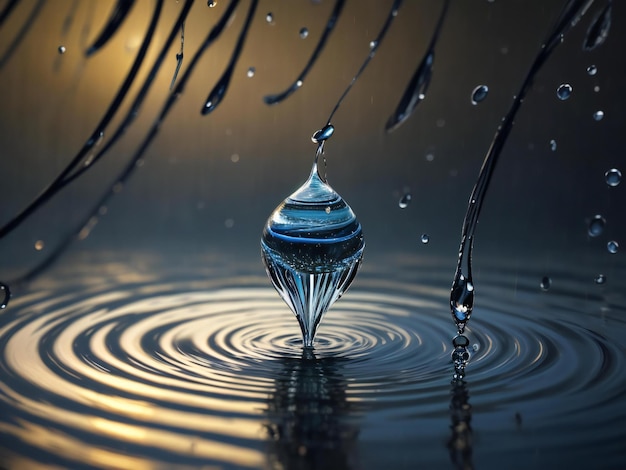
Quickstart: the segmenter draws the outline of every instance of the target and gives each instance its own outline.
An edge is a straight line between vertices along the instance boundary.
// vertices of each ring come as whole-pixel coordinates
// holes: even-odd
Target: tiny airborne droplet
[[[489,91],[488,86],[484,85],[479,85],[472,91],[471,100],[472,105],[476,105],[484,100],[487,96]]]
[[[615,254],[618,252],[619,246],[618,242],[613,240],[612,240],[608,242],[607,243],[607,249],[611,254]]]
[[[594,65],[589,65],[586,70],[588,74],[588,75],[592,76],[596,75],[597,71],[597,67]]]
[[[606,221],[601,215],[595,215],[589,223],[588,228],[588,235],[591,237],[597,237],[603,233]]]
[[[58,53],[60,54],[64,54],[66,51],[66,47],[62,45],[58,47]]]
[[[378,43],[376,40],[371,40],[373,41],[370,41],[369,45],[370,49],[373,49],[377,47]]]
[[[599,110],[594,113],[593,117],[595,121],[600,121],[602,120],[604,116],[604,112],[601,110]]]
[[[400,199],[398,204],[401,209],[405,209],[409,204],[411,201],[412,197],[410,193],[406,193]]]
[[[547,276],[544,276],[541,281],[540,284],[540,286],[541,290],[546,291],[547,291],[550,289],[552,282],[551,278]]]
[[[249,67],[247,71],[247,77],[251,78],[254,77],[255,73],[255,67]]]
[[[557,97],[561,100],[566,100],[570,97],[573,90],[571,86],[572,85],[566,84],[565,83],[560,85],[557,89]]]
[[[270,12],[269,11],[266,15],[266,19],[265,17],[267,23],[272,24],[274,20],[273,14]]]
[[[44,240],[37,240],[34,245],[34,247],[36,251],[42,251],[45,245],[43,241]]]
[[[300,29],[299,34],[300,38],[304,39],[308,37],[309,33],[308,29],[305,27],[304,27]]]
[[[617,169],[614,168],[609,170],[605,173],[605,180],[608,186],[614,187],[619,185],[621,181],[621,176],[622,178],[621,172]]]
[[[556,140],[552,139],[551,141],[550,139],[550,150],[554,152],[555,151],[557,150],[557,144]]]
[[[605,275],[603,274],[599,274],[595,277],[594,282],[599,285],[605,284],[607,279]]]
[[[424,244],[428,244],[430,240],[430,239],[429,235],[424,233],[424,234],[421,235],[421,242]]]

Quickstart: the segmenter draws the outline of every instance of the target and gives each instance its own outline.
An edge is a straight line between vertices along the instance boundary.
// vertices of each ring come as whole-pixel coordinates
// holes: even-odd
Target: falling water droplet
[[[593,118],[596,121],[600,121],[602,120],[604,116],[604,112],[601,110],[599,110],[594,113]]]
[[[612,187],[618,186],[620,184],[622,175],[621,176],[621,172],[617,169],[614,168],[609,170],[605,173],[605,180],[607,184],[608,185]]]
[[[217,5],[217,1],[215,0],[208,0],[207,3],[207,4],[209,8],[213,8]]]
[[[428,234],[425,233],[421,235],[421,242],[424,244],[428,244],[430,240],[430,238]]]
[[[612,5],[609,0],[603,10],[598,14],[590,25],[583,43],[583,50],[591,50],[604,43],[608,36],[611,24],[611,19]]]
[[[450,305],[454,320],[460,332],[463,332],[464,328],[472,313],[474,296],[474,288],[471,279],[467,279],[462,273],[458,272],[456,276],[451,290]]]
[[[409,204],[411,202],[412,196],[410,193],[406,193],[400,199],[398,204],[401,209],[405,209]]]
[[[328,124],[322,128],[323,129],[318,130],[312,135],[311,139],[313,143],[319,143],[324,141],[328,139],[333,135],[334,131],[334,125]]]
[[[270,12],[269,11],[266,15],[266,22],[270,24],[273,24],[274,18],[272,13]]]
[[[45,245],[43,240],[37,240],[34,245],[34,247],[36,251],[42,251]]]
[[[299,32],[299,34],[300,38],[304,39],[308,37],[309,33],[309,32],[308,28],[304,27],[302,27]]]
[[[66,47],[62,45],[61,44],[58,48],[58,53],[60,54],[64,54],[66,51]]]
[[[303,83],[303,81],[301,80],[297,80],[295,83],[296,87],[298,88],[302,87]]]
[[[607,249],[611,254],[615,254],[618,252],[619,246],[618,242],[613,240],[612,240],[608,242],[607,243]]]
[[[592,65],[588,66],[586,70],[587,70],[588,75],[592,76],[596,75],[597,71],[597,67],[595,65]]]
[[[377,47],[378,43],[376,40],[371,40],[373,41],[370,41],[369,45],[370,49],[373,49]]]
[[[0,298],[3,300],[0,300],[0,309],[5,309],[8,305],[11,295],[9,288],[7,285],[0,283]]]
[[[560,85],[557,89],[557,97],[561,100],[566,100],[570,97],[573,90],[571,86],[571,85],[565,83]]]
[[[591,237],[597,237],[603,233],[606,221],[601,215],[595,215],[589,223],[588,228],[588,235]]]
[[[554,152],[555,151],[557,150],[557,144],[556,140],[552,139],[551,141],[550,139],[550,150]]]
[[[248,68],[247,73],[247,77],[251,78],[254,77],[256,71],[254,66],[253,68],[252,66]]]
[[[312,347],[316,330],[324,314],[351,284],[357,272],[364,251],[364,241],[361,227],[350,207],[320,176],[315,163],[308,180],[297,190],[282,202],[269,217],[264,229],[261,242],[263,260],[268,274],[275,288],[296,316],[302,331],[304,347]]]
[[[607,279],[605,275],[603,274],[599,274],[595,277],[594,282],[599,285],[605,284]]]
[[[469,340],[466,336],[462,335],[458,335],[453,338],[453,339],[452,343],[455,348],[465,348],[469,346]]]
[[[541,290],[546,291],[547,291],[550,289],[552,282],[551,278],[547,276],[544,276],[541,281],[540,284],[540,286]]]
[[[484,100],[487,96],[489,91],[488,86],[484,85],[479,85],[472,91],[471,100],[472,105],[476,105]]]

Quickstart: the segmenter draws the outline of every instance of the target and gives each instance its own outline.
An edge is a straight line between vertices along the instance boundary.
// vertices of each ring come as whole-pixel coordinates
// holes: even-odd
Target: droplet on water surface
[[[552,139],[551,141],[550,139],[550,150],[554,152],[555,151],[557,150],[557,144],[556,140]]]
[[[565,83],[560,85],[557,89],[557,97],[561,100],[566,100],[570,97],[573,90],[571,86],[572,85],[566,84]]]
[[[487,96],[489,91],[488,86],[484,85],[479,85],[472,91],[471,100],[472,105],[476,105],[484,100]]]
[[[410,193],[407,193],[403,195],[399,201],[398,204],[401,209],[405,209],[408,206],[412,199],[412,197]]]
[[[613,240],[612,240],[608,242],[607,243],[607,249],[611,254],[615,254],[618,252],[619,246],[618,242]]]
[[[586,70],[587,70],[588,75],[592,76],[596,75],[597,71],[597,67],[595,65],[592,65],[588,66]]]
[[[593,119],[596,121],[600,121],[602,120],[604,116],[604,112],[601,110],[597,110],[593,115]]]
[[[605,180],[608,186],[614,187],[618,185],[621,181],[621,177],[622,177],[621,173],[618,169],[614,168],[609,170],[605,173]]]
[[[300,38],[304,39],[308,37],[309,33],[308,29],[305,27],[304,27],[300,29],[299,34]]]
[[[317,165],[314,164],[308,180],[276,208],[266,223],[261,240],[262,256],[268,275],[275,288],[297,318],[302,331],[304,348],[312,348],[316,330],[324,314],[352,283],[360,264],[364,248],[364,240],[361,227],[350,207],[319,175]]]
[[[551,278],[547,276],[544,276],[541,281],[540,284],[540,286],[541,290],[546,291],[547,291],[550,289],[552,282]]]
[[[588,235],[591,237],[597,237],[603,233],[606,221],[601,215],[595,215],[589,223],[588,228]]]

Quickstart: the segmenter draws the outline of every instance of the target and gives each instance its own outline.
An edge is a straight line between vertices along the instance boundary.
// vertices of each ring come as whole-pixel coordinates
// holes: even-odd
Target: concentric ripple
[[[451,338],[455,328],[446,309],[449,289],[430,283],[393,282],[365,273],[364,280],[330,310],[319,330],[314,354],[303,353],[298,323],[256,267],[249,272],[229,278],[190,281],[125,274],[117,282],[74,285],[70,280],[20,296],[0,318],[0,437],[0,455],[15,469],[45,461],[68,467],[159,468],[210,465],[232,468],[288,467],[308,452],[326,452],[330,449],[352,460],[356,443],[397,441],[397,430],[436,461],[448,457],[445,442],[451,415],[460,405],[450,402]],[[512,417],[532,424],[534,433],[549,440],[536,445],[551,449],[584,443],[592,438],[609,448],[623,437],[622,429],[605,424],[625,416],[622,394],[625,388],[624,347],[578,320],[582,312],[547,306],[539,288],[511,302],[510,294],[496,289],[480,298],[468,334],[473,352],[466,379],[472,393],[472,405],[483,432],[510,432]],[[499,448],[516,450],[519,442],[510,440]],[[441,444],[432,448],[433,434]]]

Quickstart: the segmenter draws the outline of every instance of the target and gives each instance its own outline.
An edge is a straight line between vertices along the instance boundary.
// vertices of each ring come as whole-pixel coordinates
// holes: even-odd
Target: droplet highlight
[[[273,14],[270,12],[269,11],[266,15],[265,19],[268,24],[273,24],[274,20]]]
[[[593,115],[593,119],[596,121],[601,121],[604,117],[604,112],[601,110],[597,110]]]
[[[407,193],[403,195],[399,201],[398,204],[401,209],[405,209],[410,203],[412,199],[412,195],[409,193]]]
[[[301,39],[305,39],[308,37],[309,33],[309,32],[308,28],[304,27],[300,29],[299,34],[299,35]]]
[[[607,248],[608,252],[612,254],[616,254],[618,252],[619,248],[619,243],[616,241],[612,240],[608,242],[607,243]]]
[[[256,71],[255,67],[249,67],[247,71],[247,77],[250,78],[254,77]]]
[[[589,65],[586,70],[588,75],[593,76],[595,76],[597,73],[597,67],[594,65]]]
[[[428,234],[425,233],[421,235],[421,240],[422,244],[428,244],[430,240],[430,238]]]
[[[600,215],[595,215],[589,223],[588,228],[588,235],[591,237],[595,237],[600,236],[603,232],[606,224],[606,220]]]
[[[472,91],[471,100],[472,105],[476,105],[481,102],[487,97],[489,90],[488,86],[484,85],[479,85]]]
[[[61,44],[58,48],[58,53],[62,55],[63,53],[64,55],[66,51],[66,47],[62,45]]]
[[[572,93],[573,89],[569,84],[564,83],[560,85],[557,89],[557,98],[563,101],[569,99]]]
[[[620,171],[616,168],[612,168],[605,173],[605,180],[608,186],[613,187],[617,186],[620,184],[622,175]]]
[[[594,279],[595,284],[600,285],[602,285],[606,283],[607,279],[605,275],[603,274],[598,274]]]

